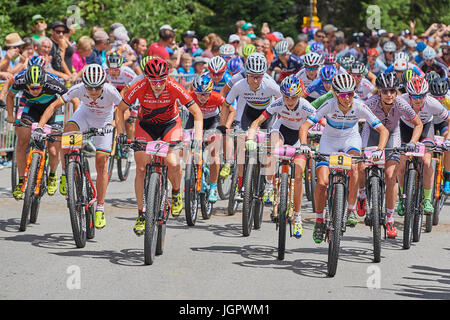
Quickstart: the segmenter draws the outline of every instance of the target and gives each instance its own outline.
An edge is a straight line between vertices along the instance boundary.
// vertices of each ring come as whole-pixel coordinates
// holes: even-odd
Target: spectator
[[[2,55],[3,59],[1,60],[0,71],[7,72],[14,74],[14,69],[20,61],[21,46],[25,44],[18,33],[9,33],[5,38],[4,46],[6,50],[2,50]]]
[[[228,43],[234,46],[236,52],[238,52],[238,51],[240,47],[240,37],[236,34],[232,34],[229,36]]]
[[[106,67],[106,52],[109,48],[110,43],[108,34],[102,29],[94,28],[93,27],[92,38],[94,41],[94,45],[92,54],[86,58],[86,64],[98,64]]]
[[[450,67],[450,49],[448,45],[444,45],[442,49],[442,57],[441,57],[443,62],[448,66],[446,67]]]
[[[218,45],[219,47],[224,44],[224,42],[218,35],[214,33],[209,34],[203,38],[203,42],[205,47],[205,49],[202,54],[203,57],[211,58],[213,57],[212,50],[212,49],[214,45]]]
[[[254,30],[255,26],[251,23],[249,22],[247,22],[243,24],[241,28],[245,35],[251,39],[255,39],[256,37]]]
[[[167,60],[170,58],[169,52],[167,51],[166,47],[170,45],[175,38],[175,33],[171,26],[169,25],[164,25],[160,28],[159,35],[159,41],[157,42],[152,43],[149,47],[147,53],[148,56],[156,56],[161,58]]]
[[[74,52],[74,47],[70,46],[66,39],[64,35],[69,32],[69,28],[61,21],[55,21],[51,26],[51,31],[50,29],[52,44],[53,42],[51,53],[52,59],[51,63],[54,70],[71,75],[72,65],[72,56]]]
[[[132,46],[134,57],[135,55],[136,62],[133,66],[133,69],[138,75],[143,73],[139,66],[141,62],[142,59],[146,53],[147,49],[147,42],[145,38],[137,37],[138,38],[133,38],[130,43],[131,48]]]
[[[76,47],[77,48],[72,57],[72,61],[73,67],[77,73],[81,71],[87,63],[86,60],[87,56],[88,57],[92,54],[95,43],[93,39],[87,36],[83,36],[78,39]]]
[[[37,55],[43,57],[47,63],[43,66],[45,70],[51,72],[49,69],[51,69],[51,62],[52,58],[50,55],[51,50],[52,46],[52,42],[49,37],[43,36],[45,37],[41,37],[37,43],[36,50]]]
[[[184,53],[181,57],[181,65],[177,70],[179,75],[195,75],[195,71],[193,66],[193,57],[188,53]],[[184,80],[185,81],[179,83],[184,83],[184,82],[189,83],[193,80],[193,77],[184,77],[180,80]]]
[[[326,38],[326,33],[322,30],[320,29],[316,31],[314,35],[314,40],[310,41],[310,44],[316,42],[318,42],[323,43],[325,38]]]
[[[243,25],[247,22],[244,20],[240,20],[235,23],[236,29],[236,34],[238,34],[242,41],[242,38],[246,36],[246,32],[242,29]]]
[[[264,49],[264,53],[266,57],[269,66],[275,57],[275,54],[273,49],[274,47],[281,39],[277,37],[274,33],[268,33],[265,38],[263,38]]]
[[[184,52],[189,54],[193,57],[200,56],[203,52],[203,51],[198,45],[198,41],[195,37],[195,32],[193,31],[187,30],[182,36],[182,44],[179,46],[183,45],[183,48]]]
[[[307,47],[307,42],[305,41],[301,41],[297,43],[292,50],[292,53],[295,55],[300,57],[304,55]]]
[[[254,39],[253,43],[256,48],[256,52],[260,52],[265,54],[264,42],[263,38],[256,37],[258,38]],[[269,45],[270,47],[270,44]]]
[[[199,56],[201,57],[195,57],[193,62],[193,66],[196,74],[199,75],[205,72],[209,59],[205,57]]]
[[[31,26],[32,32],[33,32],[32,37],[35,43],[36,45],[37,43],[41,37],[46,36],[46,33],[47,25],[44,17],[39,14],[32,16],[32,28]]]

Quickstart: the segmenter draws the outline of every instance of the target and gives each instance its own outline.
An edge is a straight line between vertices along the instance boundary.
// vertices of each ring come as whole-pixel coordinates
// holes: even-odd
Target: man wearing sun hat
[[[10,68],[12,68],[17,64],[19,55],[20,55],[20,48],[25,42],[23,41],[18,33],[9,33],[5,38],[4,45],[6,50],[2,50],[1,55],[3,58],[0,63],[0,71],[6,71]]]

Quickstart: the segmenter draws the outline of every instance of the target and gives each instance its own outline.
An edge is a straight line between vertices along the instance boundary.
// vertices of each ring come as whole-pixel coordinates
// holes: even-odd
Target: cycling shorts
[[[367,126],[365,126],[362,135],[363,147],[369,147],[378,146],[379,140],[379,135],[378,131],[374,130]],[[388,141],[385,148],[395,148],[401,146],[401,141],[400,134],[398,131],[390,134]],[[386,151],[385,156],[385,161],[391,161],[400,162],[400,153],[395,153],[391,151]]]
[[[218,125],[219,127],[220,121],[220,115],[217,115],[212,117],[204,119],[203,120],[203,130],[205,130],[216,129]],[[194,118],[192,114],[189,114],[189,117],[186,123],[185,128],[186,129],[193,129],[194,127]]]
[[[152,141],[161,140],[167,142],[173,142],[182,140],[182,126],[181,119],[178,115],[177,117],[167,122],[157,124],[148,122],[144,120],[137,120],[136,124],[135,137],[136,140],[147,141]]]
[[[266,110],[264,109],[257,109],[253,108],[247,104],[244,109],[240,123],[241,127],[242,130],[247,131],[252,123],[254,121]],[[264,121],[260,127],[262,129],[270,129],[274,121],[275,117],[272,116],[265,121]]]
[[[434,123],[434,132],[441,136],[443,136],[448,130],[448,122],[444,120],[445,121],[443,121],[439,123]]]
[[[434,143],[434,126],[433,121],[426,122],[428,123],[423,124],[423,128],[422,133],[419,139],[419,142],[426,143]],[[401,139],[402,143],[408,143],[411,139],[413,132],[414,128],[411,127],[405,124],[401,118],[400,121],[400,127]]]
[[[280,135],[284,144],[296,147],[296,148],[300,146],[299,136],[299,132],[298,130],[294,130],[287,127],[280,123],[280,122],[276,121],[274,125],[272,130],[269,132],[278,132]]]
[[[26,100],[25,101],[20,118],[22,119],[26,119],[34,123],[39,122],[41,117],[44,113],[46,109],[56,98],[45,104],[40,104],[38,105],[30,103]],[[58,124],[62,127],[64,122],[63,118],[57,122],[56,115],[54,114],[47,122],[48,125],[54,126]]]
[[[83,132],[91,128],[102,128],[113,121],[112,116],[107,116],[103,115],[95,117],[92,112],[87,109],[80,106],[73,114],[70,118],[68,122],[75,124],[80,132]],[[101,153],[110,154],[112,147],[113,132],[100,136],[94,136],[93,138],[97,153]]]

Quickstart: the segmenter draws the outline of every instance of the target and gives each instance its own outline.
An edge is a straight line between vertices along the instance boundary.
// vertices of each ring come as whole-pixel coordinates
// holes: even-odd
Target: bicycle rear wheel
[[[403,244],[403,249],[409,249],[411,245],[413,234],[414,217],[415,205],[416,183],[416,170],[408,170],[408,176],[406,188],[406,202],[404,216],[404,221]]]
[[[317,181],[316,180],[316,160],[313,158],[311,158],[310,161],[310,183],[311,197],[312,209],[314,213],[315,211],[315,205],[314,192],[316,185]]]
[[[94,223],[95,207],[93,203],[91,206],[89,206],[88,210],[85,210],[86,222],[86,235],[87,239],[93,239],[95,236],[95,228]],[[89,177],[85,175],[85,181],[87,193],[87,203],[94,199],[94,192],[90,183]],[[86,158],[84,166],[86,171],[90,172],[89,165],[89,163]]]
[[[13,192],[17,184],[18,175],[17,162],[16,158],[17,142],[17,138],[18,137],[14,136],[15,141],[14,144],[14,150],[13,150],[11,162],[12,162],[11,169],[11,182],[12,192]]]
[[[327,265],[328,273],[327,273],[329,277],[334,277],[336,273],[337,269],[340,248],[340,244],[342,233],[342,226],[344,214],[345,207],[344,200],[345,196],[344,193],[345,189],[343,184],[339,183],[334,185],[334,189],[332,201],[331,216],[331,220],[332,230],[329,230],[328,264]]]
[[[121,157],[118,158],[117,161],[118,176],[120,181],[126,181],[128,177],[132,161],[132,160],[128,154],[126,152],[126,156],[122,155],[123,149],[119,152],[121,153]]]
[[[440,199],[436,199],[437,175],[439,174],[436,170],[437,163],[436,160],[432,160],[432,172],[434,172],[433,186],[431,198],[433,202],[433,205],[435,209],[434,211],[436,211],[436,205]],[[430,232],[432,231],[433,223],[433,217],[434,213],[431,215],[426,215],[425,222],[425,232],[429,233]]]
[[[289,188],[288,186],[289,182],[289,178],[287,173],[282,173],[281,177],[280,186],[280,193],[279,191],[280,198],[278,206],[278,260],[284,260],[285,255],[286,237],[288,220],[287,215],[289,194]]]
[[[155,258],[158,234],[157,230],[158,224],[159,212],[161,205],[161,178],[160,174],[155,172],[151,174],[149,183],[148,188],[148,193],[146,196],[147,202],[146,207],[145,220],[146,220],[144,236],[144,261],[146,265],[152,265]]]
[[[228,201],[228,208],[227,206],[228,215],[233,215],[235,214],[239,204],[240,203],[236,200],[235,199],[236,193],[238,189],[238,173],[236,160],[231,167],[230,177],[231,175],[231,187],[229,196]]]
[[[378,177],[372,177],[370,180],[371,204],[370,206],[371,214],[371,224],[373,235],[373,242],[374,252],[373,250],[374,258],[374,262],[380,262],[381,258],[381,233],[380,214],[381,210],[380,195],[380,181]]]
[[[199,203],[199,198],[196,187],[197,177],[197,171],[196,166],[193,161],[189,161],[187,165],[186,164],[184,185],[185,191],[185,211],[186,221],[188,226],[194,226],[197,220]]]
[[[21,231],[25,231],[27,226],[28,219],[30,215],[34,200],[35,197],[34,192],[35,194],[37,176],[41,159],[41,155],[38,153],[33,153],[31,163],[29,168],[28,175],[27,183],[24,196],[24,200],[19,230]]]
[[[210,190],[209,186],[210,182],[210,177],[209,170],[204,168],[202,173],[203,175],[203,179],[205,186],[205,190],[199,194],[200,198],[201,211],[203,220],[207,220],[210,219],[212,212],[213,207],[213,203],[208,201]]]
[[[229,198],[230,194],[230,192],[232,189],[232,175],[230,174],[227,178],[223,179],[219,174],[219,176],[217,184],[217,188],[219,196],[221,200],[225,200]],[[222,169],[222,166],[219,168]]]
[[[87,238],[86,229],[86,218],[84,210],[84,196],[86,189],[84,185],[83,176],[79,163],[75,161],[70,161],[66,167],[67,187],[67,198],[72,229],[74,240],[77,247],[81,248],[85,247]]]

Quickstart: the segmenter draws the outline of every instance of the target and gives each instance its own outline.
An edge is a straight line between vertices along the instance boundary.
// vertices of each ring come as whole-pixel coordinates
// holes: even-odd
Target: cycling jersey
[[[185,89],[171,77],[167,77],[166,86],[163,92],[157,97],[154,94],[149,82],[146,78],[136,82],[132,85],[124,96],[123,100],[130,108],[134,102],[139,98],[140,106],[138,112],[138,119],[142,121],[143,120],[155,124],[164,123],[176,118],[179,116],[179,110],[176,104],[177,100],[183,105],[188,108],[195,103],[193,99]]]
[[[372,95],[372,91],[373,91],[375,87],[373,85],[368,79],[364,78],[363,77],[358,87],[355,91],[361,99],[365,101]]]
[[[434,60],[433,64],[430,66],[429,66],[424,62],[426,61],[422,61],[418,66],[425,74],[430,72],[433,71],[437,72],[440,76],[442,78],[446,78],[448,77],[447,72],[447,66],[444,64],[436,60]]]
[[[423,124],[433,121],[433,116],[437,116],[441,121],[447,120],[449,113],[447,109],[437,100],[429,95],[426,95],[424,101],[424,103],[421,109],[418,113],[418,115],[421,120]],[[414,127],[411,121],[406,118],[402,116],[401,118],[408,127]],[[410,98],[408,93],[404,94],[400,96],[408,102]]]
[[[382,73],[388,68],[386,66],[378,57],[375,61],[373,68],[371,67],[370,66],[368,62],[366,64],[366,69],[371,72],[375,74],[377,76]]]
[[[282,125],[290,129],[298,131],[300,127],[316,110],[307,100],[300,97],[297,106],[291,111],[286,105],[282,97],[273,101],[262,114],[267,118],[269,118],[277,113],[278,117],[275,123],[278,125]],[[297,139],[298,137],[298,132],[297,133]]]
[[[189,92],[189,93],[193,100],[195,101],[202,111],[203,117],[205,119],[211,118],[217,116],[219,113],[219,109],[223,104],[225,102],[225,98],[223,96],[216,92],[212,91],[208,100],[205,104],[201,105],[197,97],[197,94],[193,91]]]
[[[324,86],[321,78],[317,78],[317,79],[313,81],[310,85],[306,87],[305,96],[308,97],[313,98],[317,98],[327,93],[328,92],[325,88]]]
[[[228,70],[226,70],[223,77],[217,84],[213,82],[213,91],[220,93],[221,89],[229,82],[232,77]],[[211,75],[209,75],[209,70],[207,74],[211,77]]]
[[[244,70],[232,76],[227,83],[227,85],[230,89],[239,81],[243,79],[246,79],[246,71]],[[264,79],[265,78],[273,80],[273,78],[269,75],[266,72],[264,75]]]
[[[408,61],[407,67],[408,69],[412,69],[416,74],[420,76],[424,76],[425,75],[423,71],[415,65],[409,62]],[[386,73],[394,72],[394,66],[393,64],[386,68],[387,69],[383,72]]]
[[[289,57],[287,62],[285,66],[280,58],[276,57],[269,66],[268,71],[271,72],[276,68],[280,68],[281,72],[279,77],[277,81],[279,83],[286,77],[292,74],[296,73],[303,67],[303,63],[301,59],[297,56],[293,54],[289,54]]]
[[[314,80],[318,79],[319,76],[317,72],[317,74],[316,78],[312,80],[307,77],[306,69],[304,68],[305,69],[301,69],[296,75],[297,78],[301,79],[305,87],[305,88],[309,86]]]
[[[110,84],[106,83],[103,86],[102,93],[98,99],[94,100],[88,95],[85,85],[81,83],[74,86],[66,93],[61,97],[61,102],[66,103],[75,98],[80,99],[81,103],[79,108],[77,110],[81,109],[85,109],[91,113],[85,113],[98,118],[103,118],[101,119],[111,118],[112,119],[114,111],[114,107],[118,105],[122,99],[119,93],[115,87]]]
[[[130,68],[126,66],[122,65],[120,69],[120,74],[116,77],[112,77],[110,73],[110,69],[109,68],[105,70],[107,78],[107,81],[117,88],[120,91],[125,87],[130,84],[135,77],[137,77],[136,73]]]

